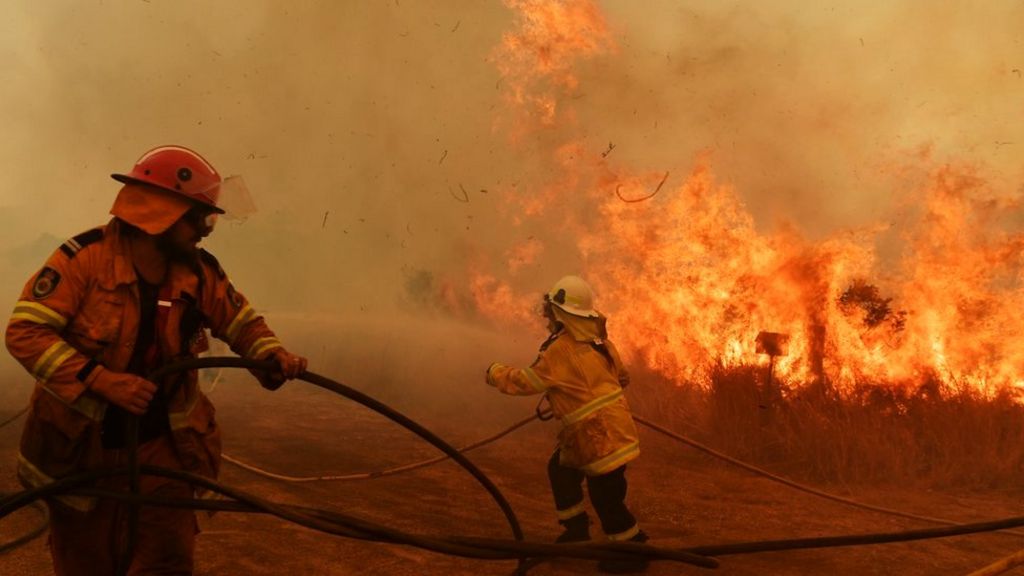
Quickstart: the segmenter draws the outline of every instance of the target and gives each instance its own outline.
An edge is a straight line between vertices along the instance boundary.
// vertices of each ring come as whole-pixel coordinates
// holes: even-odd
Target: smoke
[[[958,157],[983,165],[992,179],[1013,190],[1024,180],[1018,152],[1024,143],[1021,21],[1024,4],[1005,0],[974,6],[907,0],[880,5],[804,1],[597,3],[611,42],[576,65],[576,86],[557,97],[560,108],[574,111],[573,121],[514,141],[509,132],[508,79],[500,75],[497,46],[514,25],[515,11],[501,4],[469,1],[341,3],[159,1],[48,3],[19,0],[9,4],[0,31],[0,64],[5,86],[0,166],[6,181],[0,189],[0,298],[13,303],[25,280],[60,240],[104,221],[118,185],[108,178],[153,146],[172,143],[194,147],[225,174],[244,174],[259,211],[242,224],[223,221],[207,243],[238,286],[273,320],[308,317],[359,318],[390,334],[404,333],[406,350],[421,341],[472,341],[474,327],[406,320],[427,306],[423,295],[465,278],[468,267],[517,276],[520,287],[542,290],[563,273],[578,272],[577,239],[561,237],[564,219],[588,217],[587,198],[568,198],[534,214],[517,201],[554,182],[557,188],[566,162],[606,157],[606,164],[674,178],[683,178],[698,154],[709,154],[718,177],[734,187],[760,228],[788,226],[814,239],[839,229],[901,224],[899,166],[925,148],[935,158]],[[538,330],[528,325],[506,351],[521,354]],[[485,367],[493,358],[467,353],[450,361]]]
[[[1021,36],[1013,31],[1024,16],[1020,2],[994,2],[978,8],[953,4],[909,1],[874,5],[828,2],[811,5],[800,2],[655,2],[640,9],[609,2],[606,17],[614,24],[621,50],[615,57],[593,64],[592,76],[583,81],[585,109],[583,124],[599,145],[609,139],[619,144],[614,151],[633,163],[667,171],[699,150],[711,150],[718,175],[734,185],[763,226],[789,220],[815,238],[842,227],[861,226],[892,217],[897,190],[887,171],[896,158],[925,145],[940,159],[953,156],[987,164],[1019,186],[1022,172],[1014,151],[1024,136],[1018,110],[1024,87]]]

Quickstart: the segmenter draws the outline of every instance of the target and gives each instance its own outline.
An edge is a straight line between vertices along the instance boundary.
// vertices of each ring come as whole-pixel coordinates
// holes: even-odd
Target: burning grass
[[[748,365],[731,368],[715,367],[709,374],[710,386],[674,385],[652,374],[637,375],[633,404],[638,413],[662,420],[679,431],[739,458],[791,477],[815,482],[892,484],[943,487],[996,488],[1016,485],[1024,468],[1024,406],[1011,391],[985,396],[967,387],[959,391],[947,391],[936,376],[923,377],[915,386],[885,386],[864,382],[840,394],[818,383],[792,391],[788,383],[768,382],[766,367]]]

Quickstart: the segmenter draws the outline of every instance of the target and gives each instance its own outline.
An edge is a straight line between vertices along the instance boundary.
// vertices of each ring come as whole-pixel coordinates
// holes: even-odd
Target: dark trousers
[[[579,469],[563,466],[559,463],[560,451],[556,450],[548,464],[548,474],[557,510],[560,514],[560,521],[564,523],[569,517],[561,517],[579,510],[579,514],[584,514],[582,507],[584,498],[582,485],[585,478],[591,503],[601,522],[603,532],[611,539],[618,535],[635,533],[636,521],[625,504],[627,485],[625,474],[626,466],[624,465],[608,473],[597,476],[587,476]]]

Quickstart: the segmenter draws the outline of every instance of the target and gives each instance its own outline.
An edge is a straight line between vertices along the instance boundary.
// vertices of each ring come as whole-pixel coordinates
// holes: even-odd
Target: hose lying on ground
[[[0,429],[14,422],[28,411],[28,407],[25,407],[18,412],[11,416],[3,422],[0,422]]]
[[[518,540],[523,539],[523,533],[513,510],[496,485],[477,467],[457,450],[424,427],[385,404],[365,394],[332,379],[307,371],[298,378],[304,381],[355,401],[375,411],[414,433],[440,450],[469,472],[488,492],[499,506],[508,521],[514,536]],[[244,368],[252,370],[273,371],[277,369],[277,364],[272,361],[255,361],[242,358],[222,357],[188,359],[165,366],[151,374],[148,379],[152,381],[159,381],[168,375],[190,370],[212,367],[229,367]]]
[[[825,492],[780,476],[758,467],[734,458],[680,434],[674,432],[634,414],[635,421],[668,437],[697,449],[719,459],[776,482],[819,497],[862,509],[905,518],[952,526],[961,525],[956,522],[945,519],[919,515],[888,508],[867,504],[854,500]],[[1005,531],[1004,533],[1018,536],[1022,536],[1020,532]]]
[[[968,576],[996,576],[1004,573],[1024,564],[1024,550],[1020,550],[1016,552],[982,568],[971,572]]]
[[[868,504],[826,492],[786,478],[730,456],[681,434],[672,431],[634,413],[633,418],[640,424],[672,439],[692,447],[714,457],[770,480],[809,494],[843,504],[866,510],[904,518],[951,526],[959,525],[956,521],[904,512],[899,510]],[[222,459],[246,470],[264,477],[287,482],[300,483],[323,481],[342,481],[371,479],[411,471],[445,461],[449,456],[441,456],[383,470],[339,475],[295,477],[272,472],[231,456],[224,454]],[[459,452],[467,452],[493,442],[535,420],[542,419],[542,415],[534,415],[516,423],[496,434],[474,442],[458,449]],[[1020,536],[1024,534],[1008,530],[1001,530],[1005,534]]]
[[[0,543],[0,555],[17,548],[33,540],[41,535],[48,529],[49,523],[48,512],[44,505],[38,501],[34,501],[31,505],[33,509],[37,511],[41,519],[31,530],[16,538],[8,542]],[[10,495],[0,493],[0,501],[2,501]]]
[[[905,541],[977,533],[1024,525],[1024,517],[930,529],[890,533],[837,536],[713,545],[671,550],[636,544],[555,545],[523,542],[510,508],[490,481],[478,470],[473,474],[493,495],[510,520],[518,541],[498,540],[455,536],[440,538],[398,532],[354,518],[327,511],[278,505],[187,473],[143,466],[141,472],[181,479],[233,498],[237,502],[213,502],[202,500],[171,501],[124,493],[111,493],[84,487],[101,477],[120,474],[130,474],[131,470],[111,471],[96,471],[64,479],[40,489],[21,493],[0,501],[0,518],[38,499],[75,490],[80,494],[120,498],[135,504],[176,505],[200,509],[255,511],[269,513],[314,529],[350,537],[412,545],[442,553],[485,559],[505,559],[535,557],[557,557],[635,559],[670,559],[705,567],[714,567],[718,564],[708,556]],[[457,451],[415,423],[366,395],[318,375],[307,372],[302,379],[355,400],[391,418],[429,441],[471,471],[476,468]],[[734,459],[642,419],[637,418],[642,424],[733,463],[791,486],[838,501],[888,513],[894,511],[865,505],[805,487]],[[274,368],[273,363],[259,363],[237,358],[203,358],[183,362],[166,368],[163,373],[204,367],[227,366],[269,370]],[[537,418],[531,417],[498,435],[499,437]],[[421,462],[399,468],[421,467],[429,464]],[[493,437],[473,445],[482,445],[497,438]],[[895,511],[898,515],[916,517]],[[159,379],[159,372],[150,378]]]
[[[47,529],[49,524],[48,513],[45,507],[42,503],[37,501],[31,505],[40,515],[41,521],[28,532],[8,542],[4,542],[0,543],[0,555],[9,551],[17,548],[33,540],[44,533]],[[12,423],[28,412],[27,406],[0,423],[0,429]],[[0,501],[8,495],[0,493]]]
[[[613,543],[578,545],[560,545],[524,542],[520,526],[508,502],[489,478],[458,451],[418,424],[369,396],[317,374],[305,372],[300,379],[356,401],[378,412],[427,440],[469,471],[488,491],[499,505],[509,522],[516,541],[459,536],[443,539],[397,531],[359,519],[324,510],[309,510],[275,504],[205,478],[181,471],[142,466],[131,468],[95,470],[63,478],[40,488],[25,491],[0,500],[0,519],[37,500],[80,490],[84,493],[125,499],[133,509],[143,504],[164,505],[180,505],[200,509],[216,509],[224,503],[201,500],[171,501],[158,498],[147,498],[135,493],[112,493],[93,490],[90,485],[102,478],[121,475],[133,476],[133,485],[140,473],[174,478],[233,498],[236,502],[225,508],[243,511],[262,511],[313,529],[344,536],[410,545],[447,554],[488,559],[520,559],[520,574],[525,572],[523,560],[536,557],[565,557],[620,560],[651,559],[673,560],[707,568],[717,567],[717,561],[685,552],[632,543]],[[277,369],[274,362],[259,362],[238,358],[199,358],[187,360],[167,366],[148,376],[152,380],[158,380],[167,374],[206,367],[236,367],[267,371]],[[243,508],[231,508],[242,503]]]
[[[39,489],[20,493],[0,501],[0,519],[37,499],[68,493],[115,498],[138,503],[208,510],[268,513],[313,529],[348,537],[416,546],[441,553],[480,559],[510,559],[526,557],[565,557],[594,559],[625,558],[624,554],[637,554],[646,558],[678,560],[704,567],[714,567],[714,560],[709,557],[777,551],[900,542],[979,533],[1024,525],[1024,517],[1014,517],[996,521],[908,531],[737,543],[691,547],[673,550],[638,544],[618,543],[576,545],[550,544],[458,536],[437,537],[405,533],[337,512],[276,504],[200,476],[180,471],[142,465],[142,473],[184,481],[229,497],[235,501],[168,499],[86,488],[98,479],[128,473],[127,468],[93,471],[65,478]]]
[[[222,454],[222,459],[241,468],[267,478],[294,483],[303,483],[323,481],[345,481],[371,479],[412,471],[433,465],[448,460],[450,456],[444,455],[407,464],[376,471],[338,475],[312,476],[303,477],[289,476],[268,471],[226,454]],[[456,449],[461,453],[465,453],[493,442],[539,418],[535,414],[516,423],[496,434]]]
[[[1024,526],[1024,515],[999,520],[896,532],[861,534],[747,542],[689,547],[682,549],[697,554],[709,556],[720,556],[803,549],[840,547],[849,546],[900,542],[956,536],[995,531]]]

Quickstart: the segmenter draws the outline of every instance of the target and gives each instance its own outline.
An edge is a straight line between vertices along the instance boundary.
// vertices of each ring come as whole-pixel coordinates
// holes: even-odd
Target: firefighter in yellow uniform
[[[639,456],[639,437],[622,389],[629,384],[629,376],[614,345],[607,338],[604,316],[594,310],[592,289],[581,277],[567,276],[558,281],[544,299],[543,309],[550,333],[534,363],[529,368],[513,368],[496,362],[487,369],[487,383],[504,393],[515,395],[545,394],[554,416],[562,421],[557,447],[548,464],[548,474],[560,523],[566,528],[556,541],[561,543],[589,541],[589,519],[584,505],[583,482],[586,478],[590,500],[608,540],[644,542],[648,539],[626,506],[626,464]],[[606,572],[630,572],[643,570],[647,563],[639,561],[602,561],[598,568]]]
[[[304,371],[306,360],[287,351],[241,293],[236,291],[215,259],[196,244],[213,230],[222,178],[201,156],[181,146],[163,146],[145,154],[128,174],[112,175],[123,184],[111,210],[114,217],[107,225],[78,234],[59,247],[24,288],[7,327],[6,344],[10,352],[37,380],[20,444],[18,477],[27,488],[44,486],[66,476],[92,469],[122,467],[128,463],[126,425],[130,417],[138,417],[138,462],[216,477],[220,463],[220,430],[214,418],[214,407],[198,387],[195,370],[156,383],[144,378],[163,364],[193,357],[206,349],[205,328],[230,345],[241,357],[276,360],[280,373],[256,375],[264,386],[273,389]],[[47,500],[51,518],[50,549],[57,576],[108,576],[116,573],[182,575],[192,574],[196,519],[192,510],[145,506],[140,511],[137,540],[131,558],[125,554],[127,507],[113,500],[68,496]],[[145,494],[176,498],[192,498],[194,489],[188,484],[154,476],[142,476],[141,489]],[[128,480],[122,477],[99,481],[102,488],[124,489]]]

